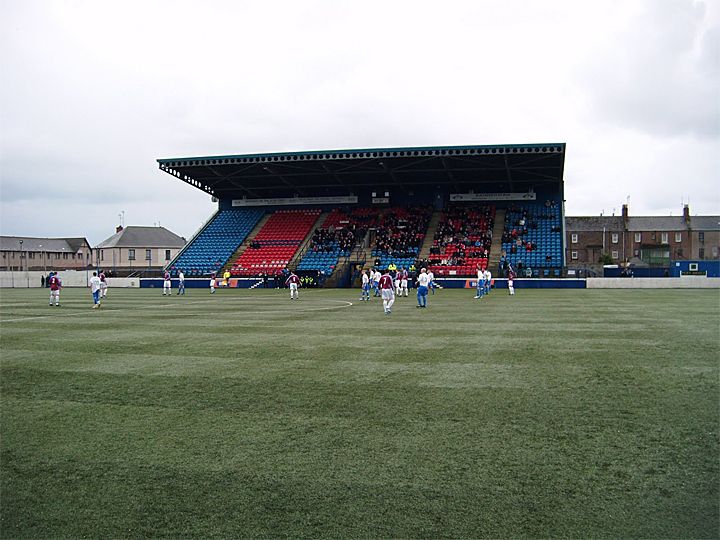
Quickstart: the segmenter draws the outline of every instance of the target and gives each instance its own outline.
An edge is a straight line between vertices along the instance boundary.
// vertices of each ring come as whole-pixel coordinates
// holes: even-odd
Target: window
[[[676,258],[682,258],[683,256],[683,249],[681,248],[677,248],[676,251]]]
[[[31,259],[35,259],[35,252],[29,252],[29,258]]]
[[[698,271],[698,263],[689,263],[689,271]]]
[[[168,261],[171,259],[171,250],[167,249],[166,251],[165,249],[165,260]]]
[[[614,250],[613,252],[612,250],[612,257],[613,259],[617,259],[619,258],[619,254],[618,251]]]
[[[680,232],[676,233],[675,234],[675,241],[676,243],[680,243],[682,240],[682,233],[678,233]]]
[[[100,250],[100,260],[103,261],[104,261],[104,250]]]
[[[571,243],[576,244],[578,243],[578,235],[576,234],[572,234],[571,237]]]
[[[578,252],[576,251],[571,251],[571,259],[573,260],[577,260],[578,258]]]
[[[135,255],[135,249],[128,249],[128,259],[131,260],[135,260],[136,256]]]
[[[150,261],[151,261],[151,249],[146,249],[145,252],[145,260]]]
[[[612,242],[613,244],[617,244],[619,239],[619,235],[617,233],[613,233],[611,239],[612,237]]]
[[[636,243],[640,243],[642,241],[642,237],[641,233],[635,233],[634,238],[635,236],[635,241]]]
[[[63,254],[63,259],[66,260],[69,258],[69,254],[67,253],[63,253],[62,256]]]
[[[698,238],[699,242],[704,243],[705,238],[704,237],[704,231],[702,231],[698,233]]]
[[[661,243],[664,244],[668,244],[668,233],[661,233]]]

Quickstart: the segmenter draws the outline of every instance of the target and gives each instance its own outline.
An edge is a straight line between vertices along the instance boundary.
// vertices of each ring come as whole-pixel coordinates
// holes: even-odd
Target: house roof
[[[663,231],[672,232],[685,230],[687,227],[685,220],[682,216],[635,216],[629,217],[628,224],[628,231],[635,231],[639,232],[644,231]]]
[[[623,231],[624,225],[622,216],[588,216],[572,217],[568,216],[565,221],[566,223],[566,231],[571,232],[581,231],[588,232],[602,232],[603,228],[607,231]]]
[[[82,247],[91,248],[88,242],[84,237],[76,238],[46,238],[15,236],[0,236],[0,251],[20,251],[20,250],[32,252],[58,252],[77,253]],[[22,240],[22,249],[20,243]]]
[[[182,247],[186,244],[186,240],[165,228],[161,227],[128,226],[105,240],[96,246],[96,248],[130,247],[141,248],[177,248]]]
[[[696,231],[720,231],[720,216],[714,215],[716,216],[691,216],[690,223],[691,228]]]

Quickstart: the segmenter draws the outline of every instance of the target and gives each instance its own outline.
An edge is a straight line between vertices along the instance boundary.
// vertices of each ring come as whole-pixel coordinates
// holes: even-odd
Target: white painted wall
[[[657,289],[661,288],[678,289],[693,289],[697,288],[720,289],[720,278],[708,278],[704,276],[684,276],[677,278],[587,278],[585,286],[589,289]]]
[[[20,272],[2,271],[0,274],[0,288],[41,288],[41,276],[46,274],[40,271],[26,271]],[[59,271],[58,274],[63,283],[63,287],[87,287],[89,280],[92,275],[92,271],[80,270],[69,270],[65,271]],[[140,283],[140,278],[108,278],[108,287],[139,287]]]

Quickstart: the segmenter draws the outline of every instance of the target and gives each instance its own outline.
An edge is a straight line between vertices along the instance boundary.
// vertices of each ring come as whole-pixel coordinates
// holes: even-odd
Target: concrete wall
[[[707,278],[703,276],[685,276],[678,278],[587,278],[586,288],[590,289],[648,289],[667,288],[671,289],[700,288],[709,288],[720,289],[720,279],[714,278]]]
[[[47,278],[47,274],[41,271],[14,272],[10,271],[0,271],[0,288],[41,288],[41,276],[45,275]],[[87,287],[89,279],[92,275],[92,271],[86,271],[69,270],[57,272],[60,278],[64,287]],[[108,278],[108,287],[139,287],[140,283],[139,278]]]

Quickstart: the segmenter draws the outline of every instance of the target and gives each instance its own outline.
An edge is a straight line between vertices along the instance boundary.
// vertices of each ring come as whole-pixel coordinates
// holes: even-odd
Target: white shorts
[[[165,280],[164,283],[164,288],[171,288],[171,281],[169,280]]]
[[[408,286],[408,280],[406,279],[402,279],[400,283],[401,284],[401,288],[406,289]]]
[[[381,292],[383,300],[390,300],[394,298],[394,293],[393,289],[382,289]]]
[[[103,289],[107,289],[107,287],[108,287],[106,282],[101,282],[100,287],[101,291]]]
[[[298,287],[298,284],[296,283],[290,283],[289,286],[291,291],[297,291]]]

